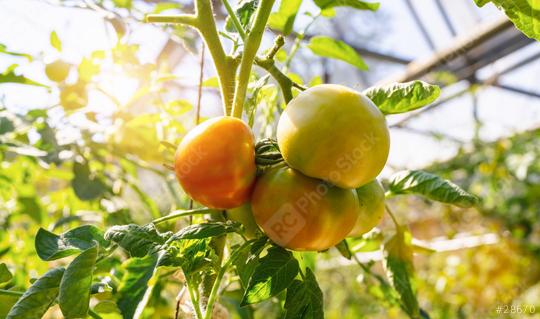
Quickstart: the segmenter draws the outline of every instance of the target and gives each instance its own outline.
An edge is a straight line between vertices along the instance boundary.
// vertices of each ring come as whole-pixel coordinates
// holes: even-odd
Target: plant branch
[[[287,103],[293,98],[292,91],[292,87],[295,87],[301,90],[307,89],[301,85],[294,82],[287,76],[275,66],[274,56],[284,44],[284,38],[280,35],[275,39],[273,47],[269,51],[263,58],[255,57],[255,64],[264,69],[277,81],[282,90],[285,102]]]
[[[232,114],[234,117],[241,118],[249,80],[251,69],[261,42],[264,31],[275,0],[261,0],[258,8],[253,26],[246,38],[244,45],[244,51],[240,63],[238,79],[236,83],[233,105],[233,110]]]
[[[182,210],[177,210],[167,215],[153,220],[152,223],[157,225],[158,224],[174,219],[182,217],[197,215],[211,214],[214,213],[218,212],[217,210],[206,208],[198,208],[200,209]]]
[[[243,41],[246,39],[246,35],[245,31],[243,27],[231,6],[228,0],[224,0],[222,1],[224,5],[235,28],[239,34]]]
[[[204,319],[212,319],[212,312],[213,306],[217,298],[218,293],[222,279],[226,272],[238,255],[240,253],[249,246],[252,242],[247,241],[231,255],[225,263],[220,269],[217,275],[211,290],[208,301],[207,306],[207,310],[205,314]]]

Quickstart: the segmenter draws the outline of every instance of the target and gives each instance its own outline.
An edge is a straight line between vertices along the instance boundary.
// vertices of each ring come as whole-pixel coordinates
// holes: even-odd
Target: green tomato
[[[233,221],[240,222],[244,227],[244,234],[247,239],[251,239],[256,238],[259,231],[257,224],[254,218],[250,203],[247,203],[239,207],[227,210],[226,214],[228,219]]]
[[[342,188],[357,188],[368,183],[377,177],[387,161],[390,143],[389,132],[384,115],[365,95],[344,86],[329,84],[323,84],[307,89],[290,101],[280,118],[277,129],[277,140],[285,162],[291,167],[310,177],[322,179]]]
[[[378,180],[373,180],[373,181],[355,190],[358,196],[360,209],[360,213],[354,227],[348,236],[353,237],[358,237],[370,231],[380,223],[383,217],[385,209],[385,191],[381,184]]]

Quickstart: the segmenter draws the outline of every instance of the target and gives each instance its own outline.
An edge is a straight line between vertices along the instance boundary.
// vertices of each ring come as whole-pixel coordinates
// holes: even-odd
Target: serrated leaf
[[[13,277],[13,276],[5,263],[0,263],[0,284],[6,283],[6,282],[10,281]]]
[[[323,295],[321,290],[311,269],[307,268],[304,281],[294,280],[287,290],[287,293],[284,307],[286,312],[284,319],[324,319],[323,299]]]
[[[118,292],[120,296],[118,300],[117,304],[121,311],[124,318],[137,318],[141,315],[153,287],[148,285],[148,283],[154,274],[158,263],[158,257],[155,253],[141,258],[131,258],[122,265],[125,271],[120,284]]]
[[[61,51],[62,51],[62,45],[61,41],[58,36],[56,32],[57,31],[52,31],[50,35],[50,43],[56,50]]]
[[[236,232],[240,232],[240,224],[236,222],[225,222],[227,223],[219,222],[207,222],[209,223],[195,224],[184,228],[175,234],[171,240],[192,239],[201,239],[210,237],[214,237],[223,235],[227,233]]]
[[[266,245],[267,241],[267,237],[261,237],[258,239],[253,241],[250,246],[250,250],[244,250],[233,260],[233,264],[236,268],[236,271],[240,279],[240,281],[245,290],[248,285],[250,279],[255,269],[259,263],[259,256]]]
[[[94,266],[97,258],[98,250],[97,244],[83,252],[72,261],[68,266],[65,271],[60,284],[59,301],[60,308],[65,318],[85,318],[88,312]]]
[[[144,226],[141,226],[134,224],[129,225],[113,226],[105,233],[105,238],[116,243],[129,252],[130,256],[135,257],[142,257],[146,255],[157,247],[162,245],[170,238],[172,234],[171,232],[163,233],[158,232],[158,231],[152,223]]]
[[[59,267],[50,270],[32,284],[32,285],[19,299],[9,312],[6,319],[41,319],[45,313],[57,297],[59,292],[59,287],[65,268]]]
[[[429,84],[418,80],[413,82],[401,83],[397,83],[385,86],[373,87],[368,89],[363,92],[368,98],[372,100],[377,107],[385,114],[397,114],[407,112],[421,108],[435,101],[439,96],[441,91],[438,86]]]
[[[517,28],[524,33],[528,37],[540,41],[540,1],[536,0],[515,0],[511,1],[503,0],[475,0],[476,4],[481,7],[490,2],[491,2],[503,11]]]
[[[282,0],[279,7],[278,11],[271,13],[268,21],[268,25],[272,28],[280,31],[286,36],[292,32],[297,13],[302,2],[302,0]]]
[[[362,1],[358,0],[314,0],[315,4],[322,9],[326,9],[343,6],[351,7],[356,9],[363,10],[375,11],[379,9],[380,3]]]
[[[405,170],[392,175],[389,187],[390,192],[394,194],[417,194],[422,195],[432,200],[455,205],[464,208],[473,206],[478,203],[478,198],[464,190],[455,184],[436,175],[422,171],[414,170]]]
[[[392,285],[399,295],[401,306],[406,313],[412,318],[420,318],[420,311],[416,295],[411,282],[411,278],[414,272],[413,259],[412,237],[409,232],[405,228],[398,226],[396,234],[387,241],[384,246],[384,255],[385,253],[384,265],[387,275]]]
[[[101,230],[94,226],[90,225],[84,225],[70,230],[60,235],[57,235],[42,228],[39,229],[36,235],[35,244],[36,251],[39,257],[45,261],[49,261],[62,258],[87,250],[98,243],[100,247],[107,247],[109,243],[105,239]]]
[[[360,55],[354,49],[344,42],[339,40],[334,39],[330,37],[324,36],[313,36],[310,40],[308,47],[314,54],[324,57],[328,58],[337,59],[348,63],[356,67],[361,70],[367,71],[368,67]]]
[[[280,247],[275,246],[267,250],[267,255],[261,258],[259,263],[255,269],[249,283],[242,300],[241,305],[251,304],[261,302],[274,296],[288,287],[299,272],[299,266],[298,261],[294,258],[290,252]]]

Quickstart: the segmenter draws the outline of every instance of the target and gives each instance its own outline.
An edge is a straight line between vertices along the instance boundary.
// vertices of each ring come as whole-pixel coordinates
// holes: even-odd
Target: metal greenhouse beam
[[[453,45],[443,50],[438,51],[426,59],[420,59],[409,64],[405,72],[395,77],[389,78],[383,81],[384,83],[395,82],[405,82],[422,78],[434,71],[447,71],[456,74],[459,80],[469,79],[478,69],[511,53],[534,41],[528,38],[515,28],[511,22],[505,17],[492,23],[480,27],[478,31],[466,37],[456,39]]]

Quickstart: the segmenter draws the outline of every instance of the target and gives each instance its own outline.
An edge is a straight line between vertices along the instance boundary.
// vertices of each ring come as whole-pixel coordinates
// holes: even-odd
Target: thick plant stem
[[[239,73],[234,95],[233,110],[232,114],[234,117],[241,118],[242,114],[244,101],[246,96],[251,68],[259,48],[270,13],[275,0],[261,0],[252,29],[247,36],[244,45],[244,51],[241,59]]]
[[[235,83],[235,75],[236,67],[233,59],[227,56],[221,43],[214,18],[212,4],[210,0],[196,0],[196,12],[198,19],[198,29],[202,36],[208,48],[214,62],[220,85],[220,90],[222,94],[225,115],[229,114],[233,100]]]

